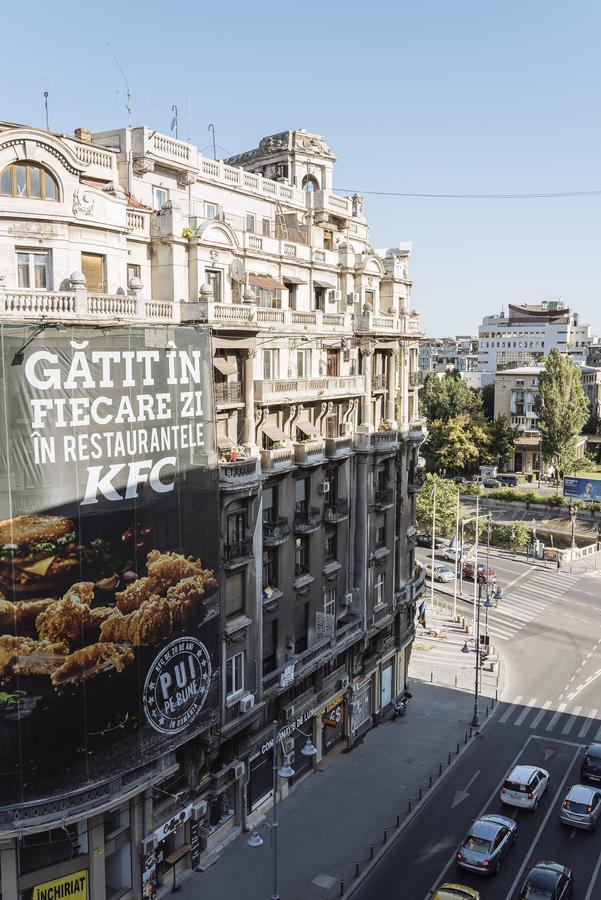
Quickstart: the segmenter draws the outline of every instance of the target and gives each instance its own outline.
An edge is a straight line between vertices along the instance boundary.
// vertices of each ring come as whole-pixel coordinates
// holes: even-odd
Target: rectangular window
[[[213,203],[204,203],[205,213],[205,218],[211,220],[217,219],[218,213],[218,206]]]
[[[262,583],[263,589],[270,588],[275,588],[277,585],[277,548],[265,548],[263,551],[263,579]]]
[[[246,232],[255,233],[256,225],[256,218],[254,214],[250,213],[246,213],[245,218],[245,228]]]
[[[370,310],[374,309],[375,296],[375,292],[371,290],[365,290],[365,306]]]
[[[119,841],[112,851],[105,856],[105,900],[115,900],[132,890],[132,875],[131,842],[128,835],[126,840]]]
[[[213,298],[215,302],[222,302],[222,274],[221,270],[207,269],[205,271],[206,280],[213,290]]]
[[[324,591],[324,612],[329,615],[336,616],[336,608],[337,592],[336,588],[326,588]]]
[[[333,231],[329,230],[323,230],[323,246],[325,250],[333,251],[334,237]]]
[[[168,200],[168,191],[162,187],[153,186],[153,207],[155,211],[160,211]]]
[[[384,547],[386,544],[386,516],[387,515],[383,514],[376,517],[376,547]]]
[[[295,539],[295,576],[298,577],[298,576],[309,573],[309,536],[300,536]]]
[[[262,235],[265,237],[271,237],[271,222],[269,218],[262,218]]]
[[[227,516],[227,524],[228,546],[244,540],[247,536],[247,511],[241,511]]]
[[[267,675],[277,667],[278,622],[279,620],[275,619],[271,621],[263,622],[263,676]]]
[[[114,839],[128,830],[130,826],[130,810],[129,803],[127,802],[104,814],[104,838],[106,843]]]
[[[334,350],[327,350],[327,377],[335,377],[339,375],[339,352]]]
[[[338,425],[337,414],[327,416],[326,421],[326,438],[334,438],[338,436]]]
[[[19,874],[22,875],[66,861],[88,853],[88,837],[86,820],[75,824],[34,834],[24,835],[18,840],[18,852]]]
[[[18,250],[17,255],[18,287],[30,289],[45,290],[50,289],[50,261],[51,263],[50,251],[38,251]]]
[[[337,556],[337,533],[336,528],[333,528],[325,531],[325,561],[330,562],[336,560]]]
[[[140,265],[136,264],[127,264],[127,282],[128,288],[131,284],[133,278],[140,279],[141,275],[141,269]]]
[[[318,287],[314,287],[314,309],[319,310],[325,310],[325,301],[326,293],[325,288],[317,286]]]
[[[226,661],[226,692],[228,697],[244,691],[244,660],[245,654],[243,650]]]
[[[288,304],[289,308],[295,310],[297,305],[297,285],[295,284],[284,281],[285,288],[288,290]]]
[[[226,616],[238,615],[244,613],[244,577],[242,572],[239,572],[226,578]]]
[[[378,605],[384,602],[384,592],[385,576],[382,572],[381,574],[376,575],[374,586],[374,597],[375,605]]]
[[[307,501],[309,493],[309,480],[305,478],[298,478],[295,483],[295,507],[296,511],[303,511],[307,509]]]
[[[264,488],[262,496],[262,521],[267,524],[272,522],[276,518],[277,512],[277,488],[272,487],[270,488]]]
[[[376,474],[376,486],[377,490],[384,490],[388,487],[389,477],[388,467],[388,463],[386,462],[379,463]]]
[[[294,649],[297,654],[306,651],[308,644],[308,631],[309,609],[309,604],[305,603],[296,607],[295,612],[295,638]]]
[[[86,280],[86,288],[89,293],[106,293],[106,284],[105,267],[106,259],[104,255],[88,253],[81,253],[81,270]]]
[[[307,378],[311,377],[311,350],[297,350],[296,364],[297,370],[297,378]]]
[[[263,350],[263,378],[266,380],[276,380],[279,376],[279,350],[275,349],[270,349],[266,350]]]

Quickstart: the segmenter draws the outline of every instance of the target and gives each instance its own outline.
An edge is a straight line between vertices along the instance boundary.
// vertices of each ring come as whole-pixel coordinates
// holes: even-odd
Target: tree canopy
[[[436,499],[435,520],[436,534],[440,535],[449,536],[455,533],[458,488],[452,481],[444,479],[435,474],[427,473],[423,486],[418,493],[416,499],[416,519],[419,528],[432,533],[434,497],[434,488],[436,491]]]
[[[488,435],[489,439],[488,454],[490,461],[497,464],[502,468],[509,463],[514,451],[515,441],[519,433],[517,429],[511,427],[507,416],[497,416],[497,418],[490,422],[488,428]]]
[[[567,357],[554,348],[545,361],[545,365],[539,377],[539,390],[535,400],[535,409],[538,416],[538,423],[542,438],[542,453],[545,460],[554,461],[561,473],[568,473],[573,470],[577,456],[577,439],[589,417],[589,406],[582,384],[580,369]]]
[[[445,422],[463,413],[481,413],[482,405],[479,392],[470,389],[464,380],[454,373],[448,373],[440,378],[435,375],[429,375],[426,379],[424,386],[420,392],[419,399],[421,412],[430,423],[436,420]]]

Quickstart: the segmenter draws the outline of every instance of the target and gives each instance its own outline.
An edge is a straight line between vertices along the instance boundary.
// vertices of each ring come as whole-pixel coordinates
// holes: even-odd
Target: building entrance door
[[[384,710],[392,701],[392,682],[393,668],[392,662],[382,669],[381,690],[381,710]]]

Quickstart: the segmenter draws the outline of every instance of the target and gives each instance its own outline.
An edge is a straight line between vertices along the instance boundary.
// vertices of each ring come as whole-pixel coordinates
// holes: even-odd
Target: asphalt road
[[[376,897],[403,900],[424,900],[442,881],[456,881],[479,888],[484,900],[508,900],[517,897],[527,866],[547,858],[572,867],[575,877],[574,900],[596,900],[601,897],[601,827],[594,835],[559,826],[559,810],[567,789],[578,780],[579,766],[587,741],[601,738],[601,577],[534,568],[512,560],[491,560],[506,594],[498,610],[491,610],[489,623],[504,662],[505,676],[502,699],[486,728],[454,768],[453,773],[431,792],[422,808],[373,870],[353,894],[353,900],[372,900]],[[518,821],[518,838],[497,876],[487,878],[456,869],[454,856],[473,819],[486,812],[504,812]],[[502,807],[498,791],[507,772],[517,762],[544,766],[551,774],[551,785],[535,813]],[[471,603],[459,600],[460,608],[469,615]]]

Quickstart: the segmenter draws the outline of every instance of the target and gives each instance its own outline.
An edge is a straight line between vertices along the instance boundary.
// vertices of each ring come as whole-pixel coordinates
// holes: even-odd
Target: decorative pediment
[[[11,162],[19,160],[27,160],[43,164],[48,164],[48,156],[54,157],[70,174],[80,176],[89,166],[79,160],[71,148],[53,135],[46,132],[28,128],[15,128],[0,132],[0,155],[9,148],[12,152],[12,158],[4,162]]]

